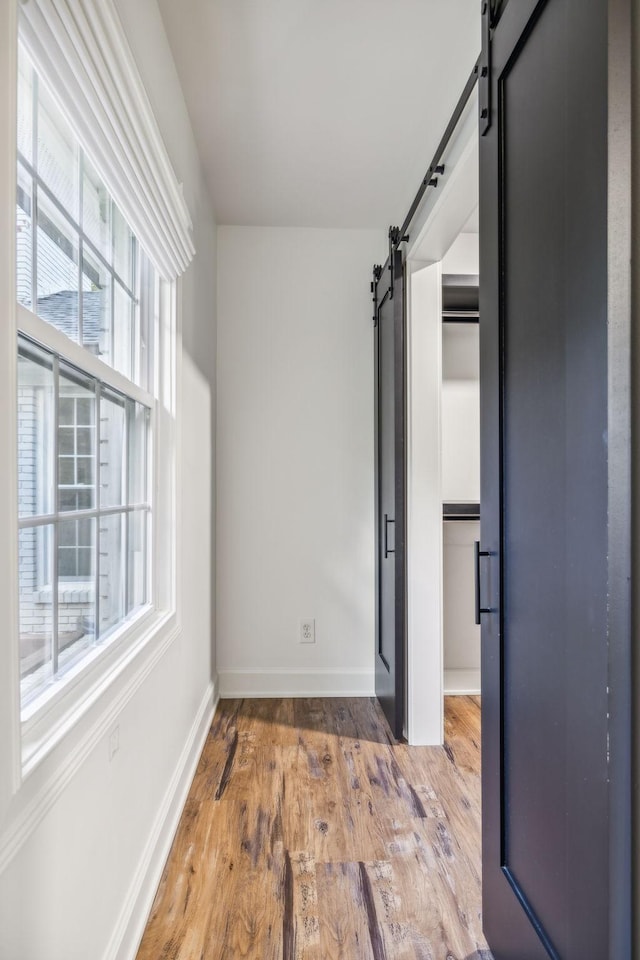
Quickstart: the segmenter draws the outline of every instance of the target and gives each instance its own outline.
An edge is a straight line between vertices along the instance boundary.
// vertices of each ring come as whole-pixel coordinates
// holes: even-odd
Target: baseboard
[[[220,696],[226,698],[250,697],[255,698],[288,697],[368,697],[374,695],[374,671],[358,670],[273,670],[251,671],[240,670],[238,671],[224,671],[219,674],[220,684]]]
[[[480,695],[481,691],[481,674],[480,669],[444,669],[444,696],[463,695]]]
[[[211,723],[219,700],[219,684],[217,680],[207,687],[150,834],[137,869],[125,898],[123,907],[103,960],[134,960],[138,949],[170,849]]]

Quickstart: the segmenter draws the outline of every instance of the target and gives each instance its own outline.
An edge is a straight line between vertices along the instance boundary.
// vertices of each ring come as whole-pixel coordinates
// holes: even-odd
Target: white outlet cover
[[[300,620],[300,643],[315,643],[315,619]]]

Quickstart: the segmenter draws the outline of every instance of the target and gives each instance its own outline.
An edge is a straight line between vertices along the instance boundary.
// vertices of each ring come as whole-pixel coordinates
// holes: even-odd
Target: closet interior
[[[479,403],[479,311],[477,274],[443,273],[442,303],[441,485],[443,504],[443,621],[444,695],[480,694],[480,627],[476,624],[475,605],[475,542],[480,540],[480,426]]]

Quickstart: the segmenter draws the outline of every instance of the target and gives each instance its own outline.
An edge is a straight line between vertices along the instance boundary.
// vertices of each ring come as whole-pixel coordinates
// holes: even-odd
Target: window
[[[17,279],[17,301],[144,389],[149,386],[149,331],[142,322],[146,312],[139,310],[136,292],[141,257],[135,237],[82,149],[78,146],[67,123],[24,53],[20,57],[18,96]]]
[[[27,56],[21,50],[18,91],[17,250],[17,295],[19,303],[18,398],[20,665],[22,704],[27,706],[131,623],[132,619],[151,606],[152,583],[149,553],[152,525],[150,438],[154,405],[155,353],[159,283],[137,240]]]

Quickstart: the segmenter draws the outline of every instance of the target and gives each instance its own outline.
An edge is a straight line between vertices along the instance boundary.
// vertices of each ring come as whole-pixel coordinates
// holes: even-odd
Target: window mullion
[[[129,449],[131,416],[134,409],[133,401],[127,398],[125,406],[124,431],[124,453],[123,457],[124,469],[124,489],[125,493],[124,500],[127,507],[131,504],[131,493],[130,486],[131,478],[129,466]],[[124,533],[123,537],[124,545],[124,569],[125,573],[124,596],[124,606],[125,614],[129,614],[130,608],[129,543],[130,531],[133,514],[127,511],[123,518]]]
[[[59,460],[58,450],[59,420],[59,358],[54,355],[52,364],[54,389],[53,400],[54,413],[53,418],[53,464],[54,478],[53,503],[54,507],[53,512],[55,519],[53,525],[52,589],[52,668],[54,679],[58,672],[59,644],[59,606],[58,583],[59,542]]]
[[[32,268],[31,303],[33,312],[37,313],[37,261],[38,253],[37,230],[38,212],[37,181],[35,171],[37,167],[38,139],[38,75],[32,70],[32,148],[33,172],[31,177],[32,187],[31,220],[31,246]]]
[[[83,151],[78,149],[78,174],[79,178],[78,193],[78,221],[79,225],[78,244],[78,344],[84,346],[83,312],[84,308],[83,287],[84,250],[83,219]]]
[[[131,238],[131,268],[132,288],[136,293],[130,304],[131,317],[130,332],[131,379],[140,382],[139,347],[140,342],[139,333],[139,298],[140,294],[138,286],[138,259],[136,255],[136,243],[135,238]]]
[[[17,304],[18,327],[22,335],[53,354],[57,354],[70,365],[122,395],[128,396],[150,409],[155,401],[152,394],[75,343],[54,327],[20,304]]]
[[[109,278],[110,294],[110,298],[109,347],[110,365],[115,367],[115,294],[116,288],[115,275],[115,266],[116,262],[115,257],[116,243],[115,218],[114,211],[115,205],[112,197],[109,202],[109,208],[111,250],[110,262],[111,270]]]
[[[138,502],[127,505],[119,505],[111,507],[103,507],[99,509],[86,509],[75,511],[65,511],[61,513],[21,517],[18,522],[18,529],[25,529],[33,527],[51,525],[59,519],[63,521],[72,520],[92,519],[97,518],[99,513],[101,517],[112,516],[121,513],[133,513],[150,509],[150,504],[146,502]]]
[[[95,423],[95,471],[94,475],[95,489],[95,505],[97,512],[95,523],[95,588],[95,642],[100,637],[100,556],[101,522],[101,439],[100,417],[101,413],[101,384],[97,380],[95,384],[96,398]]]

